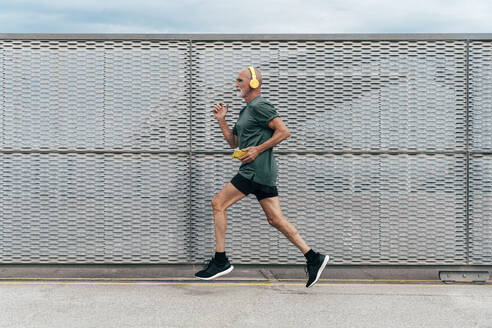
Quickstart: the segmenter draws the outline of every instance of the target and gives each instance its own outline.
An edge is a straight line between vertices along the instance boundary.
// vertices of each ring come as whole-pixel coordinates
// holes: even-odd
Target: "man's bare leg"
[[[225,243],[227,220],[226,209],[236,202],[245,197],[246,196],[233,186],[232,183],[228,183],[214,198],[212,201],[212,205],[214,220],[214,225],[216,240],[216,253],[205,269],[195,273],[195,277],[204,280],[211,280],[229,273],[235,268],[230,264],[225,254]]]
[[[230,183],[228,183],[214,198],[212,201],[212,207],[214,220],[214,224],[216,243],[216,252],[225,252],[225,242],[227,222],[227,216],[226,212],[227,208],[246,196]]]
[[[313,251],[300,236],[295,227],[284,217],[280,208],[280,202],[278,197],[271,197],[260,200],[260,203],[267,217],[269,223],[283,233],[293,244],[297,246],[306,257],[307,263],[308,281],[307,279],[306,287],[311,287],[318,281],[322,273],[330,258],[329,256]]]
[[[260,203],[267,217],[269,224],[275,227],[287,237],[294,245],[298,247],[300,251],[304,254],[310,250],[310,248],[303,239],[302,239],[294,225],[287,220],[284,216],[280,207],[280,202],[278,197],[271,197],[260,200]]]

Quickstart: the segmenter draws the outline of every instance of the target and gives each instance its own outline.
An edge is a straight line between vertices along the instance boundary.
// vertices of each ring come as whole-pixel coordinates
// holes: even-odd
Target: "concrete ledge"
[[[108,280],[112,279],[145,280],[184,280],[195,279],[193,274],[201,269],[203,265],[185,264],[145,265],[71,265],[55,264],[51,265],[41,264],[0,264],[0,280],[25,279],[95,279]],[[424,266],[380,265],[328,265],[320,278],[339,280],[364,280],[439,281],[439,271],[487,271],[492,274],[492,266],[438,266],[428,265]],[[294,279],[306,279],[305,265],[263,265],[233,264],[235,268],[226,278],[233,280],[271,280]]]

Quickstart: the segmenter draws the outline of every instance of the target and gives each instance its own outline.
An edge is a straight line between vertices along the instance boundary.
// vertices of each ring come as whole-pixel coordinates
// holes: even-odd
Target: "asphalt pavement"
[[[464,283],[446,284],[436,281],[364,281],[321,279],[314,287],[306,288],[304,279],[253,279],[241,280],[225,278],[207,282],[193,279],[88,279],[84,280],[66,279],[13,279],[0,279],[0,328],[14,328],[123,327],[153,328],[158,327],[409,327],[471,327],[492,328],[492,282],[481,284]]]

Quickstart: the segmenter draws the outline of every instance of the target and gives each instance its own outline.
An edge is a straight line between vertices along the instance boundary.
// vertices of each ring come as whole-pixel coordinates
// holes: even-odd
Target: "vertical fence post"
[[[192,189],[191,191],[192,183],[192,123],[192,41],[193,40],[189,39],[189,224],[188,257],[188,262],[192,263],[193,250],[192,247]]]
[[[465,86],[466,94],[466,103],[465,108],[466,118],[465,129],[466,135],[465,139],[466,159],[466,264],[469,265],[470,264],[469,243],[469,223],[470,219],[469,208],[470,204],[469,185],[470,181],[469,172],[470,161],[469,142],[469,47],[470,41],[468,38],[466,41],[466,88]]]

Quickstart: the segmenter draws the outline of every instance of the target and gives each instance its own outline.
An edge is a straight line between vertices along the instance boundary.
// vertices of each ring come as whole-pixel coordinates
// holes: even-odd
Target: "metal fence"
[[[0,263],[197,263],[209,258],[216,249],[210,200],[235,175],[241,162],[234,161],[212,113],[212,105],[220,101],[231,104],[227,120],[232,128],[244,101],[235,96],[234,79],[239,71],[250,64],[262,70],[264,81],[262,94],[274,104],[293,136],[275,148],[279,169],[278,185],[283,213],[312,248],[331,255],[334,264],[421,264],[492,265],[492,62],[492,35],[4,35],[0,36],[0,212]],[[252,195],[229,208],[226,248],[232,263],[304,263],[304,257],[281,233],[269,225],[256,199]]]

